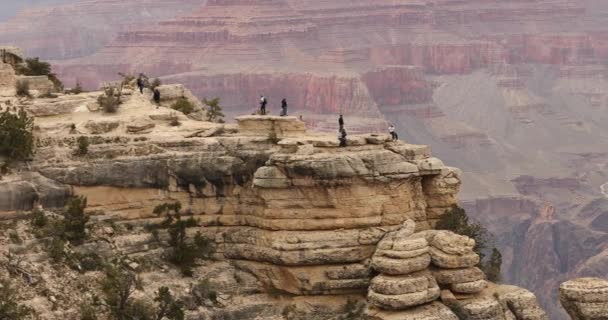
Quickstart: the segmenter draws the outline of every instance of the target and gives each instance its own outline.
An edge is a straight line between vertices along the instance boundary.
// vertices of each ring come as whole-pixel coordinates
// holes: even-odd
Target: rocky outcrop
[[[62,207],[72,193],[70,187],[47,178],[37,173],[24,173],[2,176],[0,183],[0,220],[10,217],[14,217],[14,213],[18,211],[27,211],[38,207],[47,208],[55,208]]]
[[[381,274],[371,280],[367,297],[368,306],[364,313],[364,319],[374,320],[411,319],[549,319],[539,306],[534,295],[528,291],[520,288],[505,286],[488,285],[484,274],[476,267],[480,258],[471,250],[476,243],[472,239],[449,232],[432,230],[415,232],[415,223],[409,219],[399,230],[387,233],[379,243],[372,259],[372,268]]]
[[[565,282],[560,287],[560,301],[573,320],[585,320],[606,319],[608,316],[608,281],[598,278],[581,278]]]

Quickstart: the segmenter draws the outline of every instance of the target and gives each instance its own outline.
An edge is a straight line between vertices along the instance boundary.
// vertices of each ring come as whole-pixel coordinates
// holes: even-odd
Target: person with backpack
[[[266,115],[266,110],[267,100],[264,95],[262,95],[260,101],[260,114],[262,115]]]
[[[279,115],[283,116],[287,116],[287,107],[288,107],[285,97],[282,101],[281,106],[281,114]]]
[[[395,131],[395,126],[392,124],[390,124],[388,129],[391,136],[391,139],[394,140],[398,140],[398,136],[396,132]]]
[[[339,147],[346,147],[347,143],[346,145],[347,140],[346,139],[347,135],[346,131],[343,127],[339,130],[338,134],[338,138],[340,142]]]

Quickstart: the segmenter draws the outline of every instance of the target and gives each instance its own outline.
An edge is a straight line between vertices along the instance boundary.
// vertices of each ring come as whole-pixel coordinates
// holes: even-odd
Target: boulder
[[[91,120],[85,124],[85,128],[88,129],[91,134],[95,134],[95,135],[108,133],[116,129],[120,126],[120,121],[116,120],[101,120],[97,121]]]
[[[68,186],[47,178],[37,173],[30,172],[17,175],[4,176],[0,182],[0,211],[8,211],[31,210],[37,206],[35,205],[40,205],[44,208],[53,208],[62,207],[71,194],[71,190]]]
[[[480,259],[476,253],[472,252],[465,254],[460,255],[448,254],[432,246],[429,251],[433,265],[438,267],[451,269],[452,268],[462,268],[473,267],[480,263]]]
[[[126,128],[127,133],[140,134],[147,133],[151,132],[154,127],[155,127],[155,123],[152,121],[148,119],[142,118],[135,118],[130,121]]]
[[[465,319],[470,320],[506,320],[505,313],[501,305],[497,300],[492,297],[485,297],[483,296],[481,297],[465,301],[460,304],[460,309]]]
[[[534,294],[526,289],[512,286],[504,286],[499,286],[499,287],[496,293],[497,298],[503,306],[506,306],[513,315],[515,319],[520,320],[520,319],[533,320],[547,320],[548,316],[540,306]]]
[[[608,319],[608,281],[600,278],[579,278],[562,283],[560,287],[560,301],[562,305],[566,310],[573,320],[603,320]]]

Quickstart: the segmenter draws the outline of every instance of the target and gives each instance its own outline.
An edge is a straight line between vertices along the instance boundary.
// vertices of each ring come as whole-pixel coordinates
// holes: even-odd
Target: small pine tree
[[[211,100],[203,99],[203,103],[208,107],[207,114],[207,120],[211,122],[216,122],[223,123],[224,121],[224,116],[225,116],[222,111],[222,107],[220,105],[220,98],[215,98]]]
[[[483,269],[488,279],[493,282],[500,282],[501,280],[502,255],[497,248],[493,248],[489,258],[487,262],[483,265]]]
[[[64,226],[64,235],[66,239],[73,243],[78,244],[82,242],[86,237],[86,224],[89,220],[89,216],[84,211],[87,205],[87,197],[77,196],[68,200],[68,201],[63,213],[64,218],[63,222]]]
[[[74,94],[76,95],[81,93],[85,91],[84,90],[80,82],[78,81],[77,80],[75,87],[70,90],[69,93]]]
[[[135,289],[136,283],[136,277],[133,273],[118,265],[107,265],[105,272],[105,277],[101,282],[101,286],[104,297],[104,301],[108,308],[113,319],[118,320],[125,320],[130,319],[129,317],[132,301],[131,296]]]
[[[157,206],[153,212],[157,215],[165,215],[165,220],[161,223],[161,227],[167,228],[169,235],[169,239],[168,243],[171,248],[167,257],[169,261],[180,268],[184,276],[192,276],[192,269],[195,265],[196,259],[201,258],[208,249],[199,247],[208,244],[199,239],[203,237],[197,236],[194,242],[189,240],[187,234],[187,228],[196,226],[196,222],[193,218],[183,219],[180,212],[181,206],[180,202],[174,203],[167,203]]]
[[[5,156],[9,162],[16,161],[23,161],[28,159],[33,155],[34,145],[34,137],[33,133],[34,123],[33,118],[28,115],[23,108],[16,113],[9,112],[9,108],[0,114],[0,155]]]
[[[458,234],[466,236],[475,240],[475,245],[474,250],[480,257],[480,267],[484,272],[490,281],[500,281],[501,268],[502,262],[502,256],[499,250],[495,247],[492,248],[489,258],[487,256],[490,246],[494,241],[494,236],[484,227],[480,224],[475,222],[471,222],[464,209],[458,206],[454,206],[440,218],[435,228],[439,230],[448,230]]]
[[[77,138],[77,142],[78,146],[74,153],[75,155],[82,156],[86,155],[88,152],[88,148],[90,144],[87,136],[81,136]]]
[[[116,113],[119,105],[121,104],[120,97],[116,95],[116,88],[112,87],[104,88],[104,94],[98,97],[98,102],[101,108],[107,113]]]
[[[167,287],[162,287],[158,289],[157,294],[154,300],[158,304],[156,315],[156,319],[159,320],[165,319],[172,320],[184,320],[185,316],[184,310],[184,306],[182,302],[175,299]]]

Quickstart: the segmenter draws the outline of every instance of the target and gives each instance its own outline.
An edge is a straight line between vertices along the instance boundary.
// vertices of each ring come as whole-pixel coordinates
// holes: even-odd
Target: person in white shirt
[[[396,132],[395,131],[395,126],[392,124],[390,124],[389,129],[388,127],[389,132],[391,135],[392,140],[398,140],[398,136]]]
[[[262,115],[266,115],[266,110],[267,100],[264,95],[262,95],[260,101],[260,114]]]

